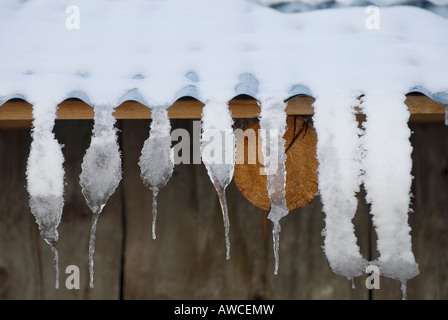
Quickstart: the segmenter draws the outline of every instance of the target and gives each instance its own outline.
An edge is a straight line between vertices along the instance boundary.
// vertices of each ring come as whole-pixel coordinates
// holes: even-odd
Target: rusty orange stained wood
[[[417,120],[442,122],[444,118],[444,107],[431,99],[423,95],[416,95],[412,94],[407,96],[406,103],[412,116],[411,119]],[[94,113],[92,107],[79,100],[66,100],[59,105],[58,112],[58,119],[93,119]],[[177,101],[168,109],[170,118],[197,119],[201,118],[203,104],[195,99],[181,99]],[[32,120],[32,107],[28,102],[20,100],[10,100],[0,107],[0,120]],[[126,101],[115,109],[114,116],[118,119],[148,119],[151,115],[150,109],[140,103],[133,101]],[[257,118],[260,111],[257,101],[255,99],[235,98],[229,102],[230,109],[234,118]],[[299,96],[288,100],[286,111],[288,115],[313,115],[313,110],[312,105],[314,99],[307,96]]]

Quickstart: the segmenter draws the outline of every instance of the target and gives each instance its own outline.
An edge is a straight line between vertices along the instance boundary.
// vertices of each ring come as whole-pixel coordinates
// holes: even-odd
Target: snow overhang
[[[363,7],[351,7],[286,14],[250,1],[236,0],[210,2],[204,0],[132,1],[76,1],[77,12],[67,10],[73,1],[32,1],[22,2],[11,0],[1,2],[0,40],[6,47],[0,54],[0,105],[14,98],[20,98],[32,104],[41,101],[61,102],[69,98],[78,98],[90,105],[110,105],[116,107],[126,101],[136,101],[148,107],[162,106],[167,108],[180,98],[190,96],[204,103],[211,100],[229,101],[236,96],[244,94],[260,100],[273,96],[284,100],[297,95],[306,95],[315,98],[330,91],[337,92],[345,91],[360,95],[372,90],[384,90],[402,93],[421,92],[440,104],[448,104],[448,20],[423,9],[406,6],[382,7],[379,12],[378,29],[371,29],[365,24],[369,16]],[[73,24],[77,18],[80,25]]]

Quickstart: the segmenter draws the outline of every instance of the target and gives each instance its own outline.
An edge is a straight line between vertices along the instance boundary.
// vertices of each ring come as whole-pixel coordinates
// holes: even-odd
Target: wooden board
[[[59,246],[60,254],[60,290],[55,289],[55,271],[53,261],[54,254],[40,236],[40,233],[28,206],[28,196],[25,177],[26,165],[30,144],[30,131],[0,131],[0,142],[2,151],[0,158],[0,187],[2,191],[0,216],[2,217],[0,225],[0,298],[5,299],[118,299],[120,295],[120,277],[122,253],[121,194],[120,189],[111,197],[100,218],[97,235],[97,248],[95,256],[97,274],[95,282],[95,289],[89,289],[88,258],[88,247],[91,219],[92,215],[83,198],[79,185],[80,166],[86,149],[90,143],[92,121],[68,121],[56,124],[55,133],[60,143],[64,144],[65,166],[66,177],[65,202],[61,224],[58,229],[60,236]],[[79,290],[68,290],[65,286],[66,277],[65,268],[69,265],[77,265],[80,269],[81,286]]]
[[[217,196],[203,165],[176,165],[172,178],[159,194],[159,215],[157,221],[157,240],[151,240],[151,193],[143,184],[139,176],[138,160],[144,140],[148,137],[149,121],[138,122],[126,120],[123,125],[124,188],[124,197],[126,201],[126,248],[123,291],[125,299],[351,299],[368,299],[368,291],[360,285],[356,290],[351,289],[351,283],[344,278],[334,275],[329,267],[322,249],[323,239],[321,234],[324,224],[319,201],[314,208],[308,207],[292,211],[282,222],[279,275],[274,277],[273,270],[274,265],[270,222],[266,218],[266,212],[253,206],[240,194],[233,182],[227,189],[229,208],[231,249],[229,262],[225,260],[224,228]],[[192,133],[192,121],[179,120],[173,122],[174,127],[188,127]],[[360,219],[358,228],[364,229],[368,227],[366,219]],[[364,234],[360,241],[365,243],[369,238]]]
[[[415,121],[443,121],[444,117],[444,107],[425,96],[420,94],[409,94],[405,102],[408,106],[410,112],[413,116]],[[59,104],[58,115],[58,119],[62,120],[67,119],[93,119],[94,113],[92,107],[80,100],[70,99]],[[176,101],[169,109],[169,117],[183,119],[200,119],[204,104],[194,98],[183,98]],[[4,121],[9,120],[32,120],[32,106],[28,102],[16,99],[7,102],[0,107],[0,120]],[[257,100],[250,98],[244,98],[236,97],[229,102],[229,106],[232,113],[232,118],[257,118],[260,110]],[[149,108],[135,101],[126,101],[116,108],[114,115],[117,119],[148,119],[152,116]],[[313,115],[313,110],[312,104],[315,100],[308,96],[296,96],[288,100],[286,111],[288,115]]]
[[[29,131],[1,131],[0,136],[0,179],[0,220],[0,299],[39,299],[42,293],[40,286],[41,273],[39,267],[38,252],[36,242],[36,225],[28,207],[28,194],[25,188],[25,177],[26,163],[29,151],[30,139]]]
[[[279,276],[273,276],[273,262],[271,224],[266,218],[267,213],[251,205],[239,192],[232,182],[227,189],[230,219],[231,260],[225,261],[224,227],[217,196],[203,165],[183,164],[177,165],[172,178],[159,194],[159,211],[156,240],[151,239],[151,193],[141,182],[138,161],[144,140],[148,137],[150,120],[123,120],[119,123],[123,160],[123,181],[104,209],[99,221],[97,237],[95,289],[88,289],[88,243],[91,215],[79,188],[80,163],[90,140],[92,121],[59,121],[55,129],[57,138],[64,144],[66,179],[65,207],[60,228],[61,288],[58,292],[54,288],[53,254],[41,238],[28,206],[25,173],[30,141],[30,131],[0,131],[0,205],[0,299],[318,299],[401,299],[399,282],[381,277],[381,290],[370,291],[365,288],[366,274],[355,280],[356,289],[352,289],[349,281],[331,271],[322,249],[323,241],[324,216],[319,198],[313,200],[312,205],[292,211],[281,222]],[[412,125],[413,165],[415,178],[413,183],[413,207],[415,211],[410,217],[415,257],[420,266],[420,275],[408,282],[408,299],[448,299],[448,251],[446,247],[448,230],[448,161],[446,149],[448,145],[448,129],[442,125]],[[363,257],[371,260],[377,257],[375,241],[376,235],[372,227],[362,192],[354,224]],[[69,291],[64,286],[66,275],[64,271],[68,264],[79,265],[81,273],[81,289]],[[173,128],[186,128],[193,132],[193,122],[189,120],[172,120]]]

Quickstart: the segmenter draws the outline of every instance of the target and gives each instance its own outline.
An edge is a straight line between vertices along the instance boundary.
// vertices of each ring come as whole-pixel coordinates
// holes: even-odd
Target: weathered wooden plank
[[[28,206],[28,194],[25,187],[25,179],[26,161],[29,153],[30,137],[30,131],[6,131],[0,132],[0,177],[0,220],[0,299],[40,299],[40,278],[37,249],[35,242],[37,231],[35,227],[35,223]]]
[[[151,240],[151,192],[144,187],[139,175],[138,159],[144,140],[148,137],[149,121],[139,121],[125,120],[123,124],[124,179],[123,184],[126,203],[126,241],[123,295],[125,299],[352,299],[368,299],[368,292],[362,285],[353,290],[349,281],[332,273],[321,247],[323,240],[321,233],[323,226],[323,215],[319,204],[292,212],[282,222],[280,268],[279,276],[273,276],[271,226],[265,213],[245,200],[232,182],[227,190],[230,221],[231,261],[225,261],[224,229],[218,199],[203,165],[177,165],[172,178],[159,194],[159,215],[157,221],[157,240]],[[189,127],[191,132],[191,121],[173,121],[174,126]],[[359,228],[366,228],[366,218],[356,222]],[[367,233],[360,240],[366,250]]]
[[[195,213],[202,202],[196,204],[195,193],[200,192],[195,184],[193,172],[185,166],[177,165],[170,181],[159,193],[159,200],[157,226],[157,240],[152,240],[151,235],[151,206],[152,196],[151,191],[144,186],[140,176],[140,170],[138,163],[144,140],[148,137],[149,129],[149,121],[144,120],[136,121],[123,121],[123,163],[125,175],[123,179],[126,219],[125,259],[124,263],[123,294],[124,299],[173,299],[189,297],[194,298],[198,296],[194,293],[200,289],[193,280],[196,274],[204,275],[200,267],[196,265],[195,247],[196,235],[196,224]]]
[[[413,172],[414,176],[413,187],[413,206],[414,212],[409,214],[409,223],[412,229],[411,233],[415,257],[420,269],[420,275],[408,281],[408,299],[448,299],[447,267],[448,263],[448,172],[448,154],[445,150],[448,146],[448,131],[445,125],[413,125],[411,128],[414,132],[411,138],[413,149]],[[373,291],[374,299],[401,299],[400,282],[381,277],[381,289]],[[373,241],[377,238],[373,232]],[[373,243],[373,251],[376,245]]]
[[[355,287],[353,290],[351,281],[332,272],[322,248],[324,239],[321,233],[325,226],[324,219],[325,218],[319,196],[312,201],[313,207],[308,205],[291,211],[281,222],[282,228],[280,242],[280,267],[278,276],[272,276],[272,267],[267,275],[272,293],[272,297],[279,299],[317,299],[321,300],[336,299],[368,299],[368,291],[364,284],[364,277],[354,278]],[[355,228],[358,239],[358,244],[364,257],[368,257],[369,238],[365,231],[369,222],[364,210],[361,207],[354,220]],[[269,266],[273,265],[272,241],[269,241]]]
[[[124,299],[250,299],[267,297],[265,272],[267,268],[265,235],[263,230],[264,218],[262,212],[243,199],[234,185],[229,186],[228,195],[231,225],[230,235],[232,244],[230,261],[225,260],[224,228],[217,196],[203,165],[185,164],[177,165],[172,178],[159,194],[159,214],[157,226],[157,240],[151,240],[151,195],[149,190],[144,187],[139,176],[138,159],[144,139],[148,136],[149,122],[139,123],[126,121],[123,128],[124,164],[127,173],[124,182],[126,202],[127,229],[124,280]],[[173,121],[174,125],[189,126],[191,130],[191,121]],[[240,198],[235,202],[235,196]]]
[[[0,146],[3,151],[0,157],[0,205],[0,295],[0,299],[118,299],[122,289],[124,299],[365,299],[369,296],[364,284],[366,276],[357,278],[354,291],[349,281],[332,273],[322,249],[323,239],[320,233],[324,226],[324,217],[318,197],[313,202],[313,206],[295,210],[282,220],[279,276],[273,276],[273,258],[270,222],[266,218],[266,213],[256,208],[243,198],[232,182],[228,189],[231,230],[231,261],[225,261],[224,231],[217,197],[203,165],[178,165],[170,182],[160,193],[157,240],[151,240],[151,193],[143,185],[139,176],[138,159],[143,142],[148,136],[149,120],[125,120],[122,127],[124,179],[118,191],[112,196],[99,221],[97,239],[95,289],[88,289],[88,242],[91,214],[83,199],[79,185],[80,163],[90,140],[91,121],[58,121],[55,132],[60,142],[65,144],[64,152],[66,159],[66,203],[60,228],[61,288],[58,292],[54,288],[53,254],[41,238],[28,206],[25,172],[30,140],[29,131],[0,131]],[[448,144],[448,133],[444,125],[413,125],[414,194],[413,207],[415,212],[410,215],[414,252],[422,274],[408,282],[408,299],[448,299],[447,271],[448,257],[446,242],[448,209],[447,188],[448,157],[445,148]],[[376,258],[374,232],[369,246],[370,218],[367,214],[367,205],[361,201],[355,221],[355,229],[364,257]],[[371,292],[374,299],[401,299],[399,282],[381,277],[381,289]],[[69,264],[79,265],[81,272],[81,290],[66,290],[64,269]],[[191,128],[193,122],[186,120],[173,120],[174,127]],[[125,231],[126,252],[122,251],[123,227]],[[124,258],[123,285],[121,289],[121,262]],[[125,225],[122,222],[122,202],[126,213]]]
[[[410,113],[412,114],[411,121],[422,122],[443,121],[444,107],[425,96],[420,94],[409,94],[405,102],[408,106]],[[169,109],[169,117],[183,119],[200,119],[203,107],[203,103],[194,99],[184,98],[176,101]],[[87,104],[79,100],[67,100],[59,104],[58,115],[58,119],[93,119],[93,109]],[[0,120],[32,120],[32,107],[28,102],[20,100],[10,100],[0,107]],[[117,119],[148,119],[152,116],[149,108],[135,101],[126,101],[116,108],[114,115]],[[228,102],[234,118],[257,118],[259,113],[259,107],[256,99],[246,99],[237,97]],[[288,104],[286,111],[288,115],[313,115],[313,110],[312,103],[315,102],[313,98],[306,96],[297,96],[288,100]]]
[[[59,290],[54,289],[55,273],[53,263],[53,254],[46,243],[39,238],[37,239],[41,254],[42,292],[44,299],[118,299],[120,295],[120,282],[122,251],[122,200],[120,186],[110,198],[99,219],[97,230],[95,258],[95,289],[89,289],[88,248],[92,214],[85,202],[79,184],[79,175],[84,154],[90,143],[92,121],[60,121],[55,126],[55,133],[59,142],[64,145],[63,152],[66,160],[64,164],[65,170],[65,203],[61,223],[58,229],[60,236],[59,244],[61,276]],[[65,285],[66,274],[64,269],[69,265],[77,265],[80,270],[81,281],[79,290],[68,290]]]

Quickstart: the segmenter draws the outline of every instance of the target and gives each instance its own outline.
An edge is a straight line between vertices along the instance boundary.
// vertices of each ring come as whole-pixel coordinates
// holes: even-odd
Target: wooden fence
[[[282,221],[279,275],[273,276],[273,259],[270,221],[266,220],[267,213],[253,206],[240,194],[233,183],[227,188],[230,215],[231,259],[225,261],[224,227],[217,197],[203,165],[181,164],[176,166],[172,178],[159,194],[159,214],[157,222],[157,240],[151,240],[151,193],[143,184],[139,175],[138,159],[144,141],[148,136],[150,120],[118,120],[123,163],[123,180],[113,196],[109,200],[99,220],[95,258],[95,289],[88,288],[88,243],[92,215],[82,195],[79,180],[82,159],[90,141],[92,120],[57,120],[55,131],[58,141],[64,145],[66,179],[65,204],[62,221],[59,227],[60,243],[61,290],[54,289],[55,276],[52,251],[41,238],[29,208],[25,173],[30,144],[30,130],[0,130],[0,299],[401,299],[400,282],[381,277],[379,290],[367,290],[364,283],[367,275],[356,278],[354,290],[348,280],[332,272],[321,247],[323,243],[324,214],[318,197],[308,206],[292,211]],[[413,208],[415,212],[410,215],[414,252],[420,267],[420,275],[408,282],[408,299],[448,299],[448,128],[441,124],[412,124],[413,166]],[[375,241],[376,235],[372,227],[367,205],[360,194],[359,209],[355,219],[356,234],[364,257],[370,259],[377,257]],[[78,291],[65,289],[65,267],[72,264],[80,267],[81,287]],[[173,127],[192,128],[193,120],[172,120]]]

